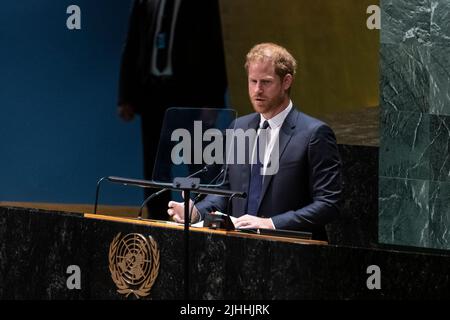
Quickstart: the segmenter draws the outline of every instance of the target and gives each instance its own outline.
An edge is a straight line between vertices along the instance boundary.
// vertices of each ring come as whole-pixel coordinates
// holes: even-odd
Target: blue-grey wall
[[[379,201],[379,241],[385,243],[445,249],[450,249],[450,15],[450,0],[381,0],[382,16],[381,39],[381,119]]]
[[[20,201],[74,203],[93,203],[96,181],[100,176],[113,175],[142,178],[142,170],[140,124],[138,119],[127,125],[116,116],[117,85],[120,56],[126,33],[131,0],[23,0],[19,1],[2,1],[0,14],[0,201]],[[142,198],[142,190],[117,186],[105,186],[101,195],[102,202],[112,204],[139,204]],[[81,30],[68,30],[66,26],[68,16],[66,8],[73,3],[81,8]]]

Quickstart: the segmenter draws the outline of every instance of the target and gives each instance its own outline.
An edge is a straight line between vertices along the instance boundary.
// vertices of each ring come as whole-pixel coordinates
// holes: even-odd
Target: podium
[[[184,297],[183,276],[183,227],[163,222],[155,222],[105,216],[9,207],[0,207],[0,299],[127,299],[180,300]],[[272,300],[277,299],[393,299],[438,298],[450,298],[449,255],[442,252],[407,252],[386,248],[365,248],[327,244],[326,242],[248,234],[239,232],[191,228],[191,250],[190,291],[192,299]],[[137,242],[124,240],[126,251],[117,249],[121,238],[136,234],[150,240],[149,255],[152,265],[146,269],[139,267],[144,261],[131,255]],[[148,270],[153,277],[132,287],[133,277],[118,281],[112,274],[111,269],[123,274],[132,269],[131,275]],[[369,288],[373,278],[373,266],[378,266],[381,288]],[[78,266],[80,277],[80,288],[70,288],[70,280]],[[111,253],[117,253],[118,258],[111,259]],[[129,291],[141,288],[140,293]],[[122,290],[118,287],[117,282],[122,283]],[[113,260],[118,263],[111,266]]]

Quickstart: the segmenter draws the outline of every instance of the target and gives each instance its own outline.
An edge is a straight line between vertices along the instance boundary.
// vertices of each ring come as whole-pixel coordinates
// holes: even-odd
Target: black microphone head
[[[200,174],[207,172],[212,165],[205,165],[204,167],[197,171],[189,175],[188,178],[192,178],[198,176]]]

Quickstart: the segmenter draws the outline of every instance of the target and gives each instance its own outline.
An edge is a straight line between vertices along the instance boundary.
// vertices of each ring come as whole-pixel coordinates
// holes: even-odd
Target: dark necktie
[[[170,38],[172,34],[171,30],[174,10],[174,6],[175,0],[164,0],[164,7],[162,13],[163,14],[160,27],[159,32],[157,36],[157,52],[156,65],[159,72],[163,72],[166,68],[169,60],[169,48],[171,39]]]
[[[247,210],[247,214],[253,215],[257,215],[257,211],[262,189],[263,177],[261,170],[263,166],[262,159],[260,159],[259,154],[259,147],[260,143],[259,142],[261,133],[260,131],[256,140],[256,163],[252,164],[248,195]],[[264,129],[270,128],[268,121],[264,121],[263,125],[259,128]]]

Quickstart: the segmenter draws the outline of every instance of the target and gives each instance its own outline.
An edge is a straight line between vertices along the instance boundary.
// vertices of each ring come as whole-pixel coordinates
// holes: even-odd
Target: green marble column
[[[450,0],[382,0],[380,3],[382,11],[380,66],[381,73],[380,86],[381,104],[380,128],[379,230],[379,243],[404,245],[444,249],[450,249],[450,54]]]

